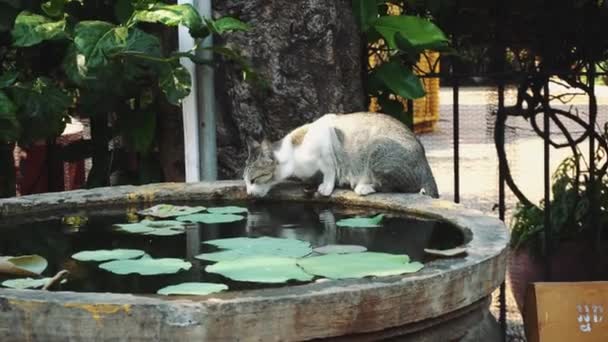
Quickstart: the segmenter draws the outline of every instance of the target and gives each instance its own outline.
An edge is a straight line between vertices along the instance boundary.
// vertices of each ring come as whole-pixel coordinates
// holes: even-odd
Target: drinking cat
[[[282,181],[294,177],[305,181],[319,175],[322,180],[317,190],[320,195],[330,196],[335,187],[349,187],[356,193],[362,196],[376,192],[402,192],[407,193],[422,192],[435,198],[439,195],[436,183],[425,155],[424,148],[412,131],[399,121],[385,114],[360,112],[348,114],[327,114],[313,122],[296,128],[279,141],[273,142],[264,139],[260,142],[252,140],[248,141],[248,154],[244,175],[248,194],[259,197],[265,196],[273,186]]]

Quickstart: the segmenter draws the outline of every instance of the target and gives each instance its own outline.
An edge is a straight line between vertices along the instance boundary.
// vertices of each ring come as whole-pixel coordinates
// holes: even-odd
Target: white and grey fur
[[[412,131],[396,119],[384,114],[363,112],[349,114],[327,114],[312,123],[297,128],[280,140],[273,143],[265,139],[261,142],[248,141],[249,156],[247,160],[244,175],[248,194],[260,197],[265,196],[273,185],[291,177],[307,180],[319,174],[323,176],[317,191],[322,195],[329,196],[336,187],[349,187],[361,196],[376,192],[423,192],[433,197],[438,197],[437,187],[423,147]]]

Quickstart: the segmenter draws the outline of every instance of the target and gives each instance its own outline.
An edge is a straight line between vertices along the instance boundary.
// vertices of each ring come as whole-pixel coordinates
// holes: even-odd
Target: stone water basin
[[[144,248],[154,256],[169,256],[192,260],[195,267],[172,277],[124,276],[120,278],[104,275],[77,280],[77,275],[58,291],[0,289],[0,335],[2,341],[38,340],[43,341],[139,340],[200,341],[232,340],[283,341],[319,339],[372,340],[401,336],[399,340],[438,341],[483,333],[474,329],[487,314],[488,296],[504,280],[507,231],[500,221],[451,203],[419,195],[383,194],[361,197],[347,191],[336,191],[331,198],[310,197],[296,185],[284,185],[263,201],[248,202],[243,184],[237,180],[211,183],[127,186],[38,195],[0,200],[1,255],[18,252],[16,244],[35,234],[27,230],[69,215],[86,215],[92,227],[122,220],[131,211],[158,203],[238,203],[249,208],[247,220],[230,226],[194,227],[179,237],[145,240]],[[191,257],[201,251],[201,241],[232,236],[275,236],[305,240],[316,246],[332,243],[365,245],[370,251],[408,254],[413,260],[424,262],[424,268],[416,273],[395,276],[272,285],[230,282],[230,291],[203,296],[160,296],[153,293],[160,287],[181,280],[206,280],[200,264]],[[63,228],[55,240],[64,238],[65,252],[47,252],[50,265],[62,263],[73,251],[102,247],[108,243],[114,247],[126,247],[134,241],[108,238],[91,238],[97,228],[74,235]],[[391,217],[380,230],[344,230],[335,228],[335,220],[345,216],[384,212]],[[424,253],[423,248],[445,249],[461,245],[466,246],[466,255],[450,258],[437,258]]]

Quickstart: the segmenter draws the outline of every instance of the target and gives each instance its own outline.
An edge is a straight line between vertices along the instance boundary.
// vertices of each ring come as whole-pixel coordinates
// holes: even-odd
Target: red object
[[[85,173],[84,160],[73,162],[62,162],[57,160],[49,161],[49,150],[46,142],[40,141],[26,148],[19,148],[23,153],[16,153],[17,167],[17,180],[18,194],[23,195],[68,190],[72,190],[81,188],[85,181]],[[66,145],[83,137],[79,132],[75,134],[63,135],[56,140],[57,145]],[[49,177],[51,177],[51,181],[49,183]]]

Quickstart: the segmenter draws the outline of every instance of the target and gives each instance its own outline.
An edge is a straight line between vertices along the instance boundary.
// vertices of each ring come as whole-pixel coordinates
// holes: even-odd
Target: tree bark
[[[228,34],[224,38],[227,45],[241,50],[243,55],[251,61],[253,67],[267,83],[267,88],[244,82],[238,66],[228,62],[223,63],[216,73],[218,124],[218,170],[220,178],[240,178],[247,154],[245,137],[279,139],[294,128],[328,113],[339,113],[363,110],[365,100],[361,80],[361,53],[358,31],[349,0],[320,0],[304,1],[282,0],[221,0],[214,3],[216,14],[236,17],[250,24],[252,28],[249,32]]]

